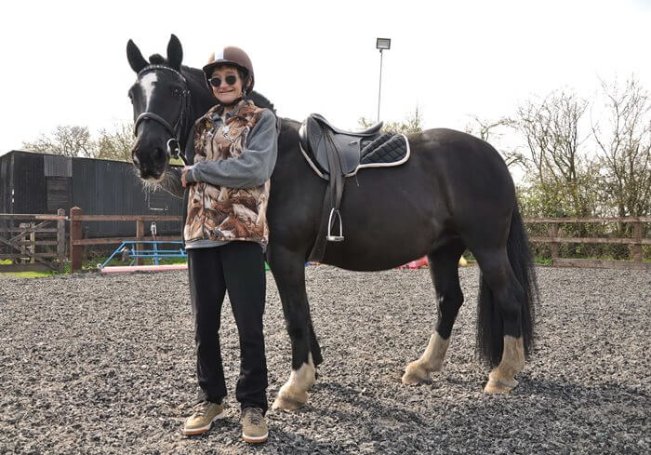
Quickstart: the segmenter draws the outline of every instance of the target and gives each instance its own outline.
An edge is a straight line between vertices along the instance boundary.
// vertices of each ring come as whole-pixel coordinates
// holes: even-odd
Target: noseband
[[[162,126],[169,133],[171,137],[167,142],[167,153],[172,158],[180,158],[187,166],[188,162],[183,152],[181,154],[179,138],[183,128],[187,120],[187,113],[190,100],[189,95],[189,91],[187,88],[187,80],[180,72],[167,66],[154,64],[142,69],[138,74],[138,80],[142,75],[151,71],[162,70],[171,71],[180,77],[185,86],[182,92],[183,98],[181,112],[179,116],[173,125],[161,116],[153,112],[143,112],[137,118],[134,125],[134,135],[137,136],[137,131],[140,124],[146,120],[151,120],[156,122]]]

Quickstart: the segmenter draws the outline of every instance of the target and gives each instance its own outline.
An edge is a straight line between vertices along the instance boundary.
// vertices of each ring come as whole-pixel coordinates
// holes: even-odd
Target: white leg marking
[[[420,384],[424,382],[428,382],[430,378],[430,372],[440,371],[449,345],[449,340],[444,340],[436,331],[430,338],[428,345],[425,351],[419,359],[408,364],[402,379],[403,384],[412,385]]]
[[[308,398],[308,391],[316,381],[316,371],[311,353],[309,354],[308,363],[304,363],[298,370],[293,370],[288,381],[282,386],[273,405],[273,409],[293,410],[297,409],[306,403]]]
[[[488,382],[485,387],[484,391],[491,394],[500,393],[509,393],[518,383],[514,376],[523,369],[525,363],[523,342],[522,338],[516,338],[509,336],[505,336],[504,339],[503,355],[500,364],[490,372]]]

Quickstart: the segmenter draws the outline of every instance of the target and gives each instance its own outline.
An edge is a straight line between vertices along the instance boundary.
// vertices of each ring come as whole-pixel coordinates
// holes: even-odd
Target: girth
[[[309,256],[309,260],[319,262],[323,259],[328,242],[340,242],[344,240],[342,219],[340,207],[346,177],[354,176],[360,169],[367,167],[384,167],[397,166],[406,162],[409,157],[409,145],[407,139],[403,134],[381,133],[382,122],[363,131],[351,132],[341,130],[333,126],[319,114],[311,114],[305,121],[299,131],[301,151],[315,173],[328,182],[328,187],[325,192],[320,226],[315,243]]]

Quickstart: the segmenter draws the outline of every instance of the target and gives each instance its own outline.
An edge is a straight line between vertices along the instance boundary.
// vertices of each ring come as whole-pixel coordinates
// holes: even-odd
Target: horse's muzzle
[[[143,154],[138,150],[134,149],[132,153],[132,158],[134,165],[138,170],[141,179],[151,181],[160,181],[164,175],[167,164],[167,156],[165,151],[161,149],[157,149],[152,153]]]

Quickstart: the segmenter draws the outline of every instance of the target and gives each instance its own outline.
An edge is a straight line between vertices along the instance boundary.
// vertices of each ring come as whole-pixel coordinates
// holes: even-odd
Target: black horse
[[[477,345],[480,355],[492,368],[484,390],[489,393],[507,393],[518,384],[514,376],[521,371],[533,345],[534,313],[537,289],[530,253],[510,173],[497,151],[487,143],[468,134],[446,129],[433,129],[408,136],[412,156],[404,164],[394,167],[361,170],[354,179],[346,179],[340,210],[346,222],[345,241],[329,243],[321,262],[353,271],[374,271],[390,269],[427,255],[437,296],[438,323],[422,356],[407,365],[402,381],[407,385],[428,382],[430,373],[441,369],[454,322],[464,299],[460,287],[457,263],[466,248],[475,256],[481,271],[479,300]],[[307,401],[307,391],[315,382],[316,368],[323,360],[311,319],[305,285],[305,263],[321,229],[322,209],[327,182],[316,175],[303,156],[299,143],[299,122],[281,118],[278,160],[272,177],[268,216],[270,236],[267,258],[279,290],[292,347],[292,371],[274,403],[275,408],[295,409]],[[127,43],[127,58],[138,79],[129,91],[134,111],[136,141],[133,150],[133,161],[143,179],[161,183],[177,193],[182,194],[177,171],[169,166],[170,155],[185,145],[192,122],[216,102],[205,83],[202,71],[182,66],[182,46],[173,34],[167,49],[167,58],[155,54],[147,61],[132,40]],[[265,98],[254,94],[256,103],[265,105]]]

